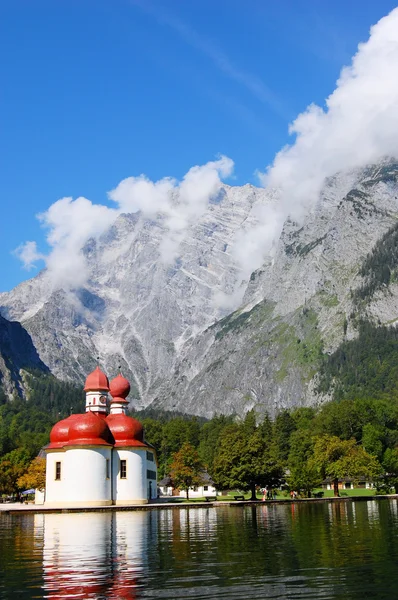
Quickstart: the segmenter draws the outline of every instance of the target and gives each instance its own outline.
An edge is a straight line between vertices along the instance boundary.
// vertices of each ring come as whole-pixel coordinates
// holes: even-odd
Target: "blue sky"
[[[46,251],[45,233],[34,215],[44,211],[59,198],[84,196],[94,202],[110,205],[106,194],[124,178],[144,173],[153,180],[168,176],[181,178],[191,166],[211,161],[220,153],[232,158],[236,164],[231,184],[257,183],[255,172],[271,163],[276,152],[289,142],[288,124],[313,101],[321,106],[334,88],[342,66],[349,63],[360,41],[367,40],[370,26],[393,9],[395,2],[366,0],[323,2],[319,0],[79,0],[16,0],[2,3],[0,15],[1,136],[0,157],[2,173],[1,264],[0,292],[9,289],[38,271],[25,271],[11,251],[27,240],[37,240],[40,251]]]

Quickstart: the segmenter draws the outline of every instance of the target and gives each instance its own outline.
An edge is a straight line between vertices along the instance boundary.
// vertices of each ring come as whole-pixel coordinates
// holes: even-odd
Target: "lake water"
[[[165,599],[185,598],[242,600],[265,598],[337,599],[394,598],[398,596],[398,502],[394,499],[373,501],[278,505],[163,509],[159,510],[103,513],[14,515],[0,514],[0,598],[26,599],[35,598],[73,598],[119,600],[148,598]]]

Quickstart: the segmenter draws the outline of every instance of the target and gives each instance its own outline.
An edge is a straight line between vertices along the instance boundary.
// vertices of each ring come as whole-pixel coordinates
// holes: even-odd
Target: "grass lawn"
[[[339,491],[341,497],[364,496],[374,496],[377,491],[373,489],[355,488],[354,489],[340,490]],[[225,495],[216,496],[218,501],[235,501],[234,496],[244,496],[245,500],[249,500],[251,496],[250,492],[244,493],[236,490],[232,490]],[[324,492],[323,498],[329,498],[334,497],[333,490],[323,490],[320,488],[313,490],[314,493],[322,491]],[[289,493],[283,492],[277,489],[277,495],[276,500],[283,500],[290,499]],[[206,501],[204,497],[200,498],[189,498],[189,502],[201,502]],[[262,494],[257,494],[257,500],[262,500]],[[179,501],[187,501],[186,498],[179,498]]]
[[[373,496],[377,493],[375,489],[355,488],[353,489],[339,490],[340,497],[363,496]],[[334,496],[333,490],[323,490],[325,498]],[[320,490],[314,490],[317,491],[322,491]]]

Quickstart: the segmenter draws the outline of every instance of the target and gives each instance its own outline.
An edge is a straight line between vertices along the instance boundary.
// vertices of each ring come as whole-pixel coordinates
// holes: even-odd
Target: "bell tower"
[[[84,389],[86,393],[86,412],[93,412],[105,415],[107,414],[107,404],[109,388],[109,382],[107,377],[100,369],[98,365],[95,370],[87,376]]]

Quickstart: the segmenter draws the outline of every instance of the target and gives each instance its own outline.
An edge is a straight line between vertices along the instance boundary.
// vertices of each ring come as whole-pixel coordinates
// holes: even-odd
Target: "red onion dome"
[[[120,374],[118,374],[110,383],[109,390],[110,388],[110,393],[114,400],[112,401],[119,401],[127,402],[126,398],[131,390],[129,381]]]
[[[106,417],[106,421],[115,441],[115,446],[137,446],[146,447],[147,445],[144,441],[144,433],[142,424],[138,420],[121,413],[119,414],[111,414]]]
[[[69,435],[69,429],[73,421],[80,417],[80,415],[74,414],[60,421],[54,425],[50,433],[50,443],[48,448],[58,448],[63,446],[68,443]]]
[[[69,445],[111,445],[113,441],[112,436],[105,419],[96,413],[90,411],[78,416],[80,418],[73,421],[69,429]]]
[[[87,376],[85,384],[84,391],[109,391],[109,382],[107,376],[102,372],[98,366],[97,366],[95,370]]]

